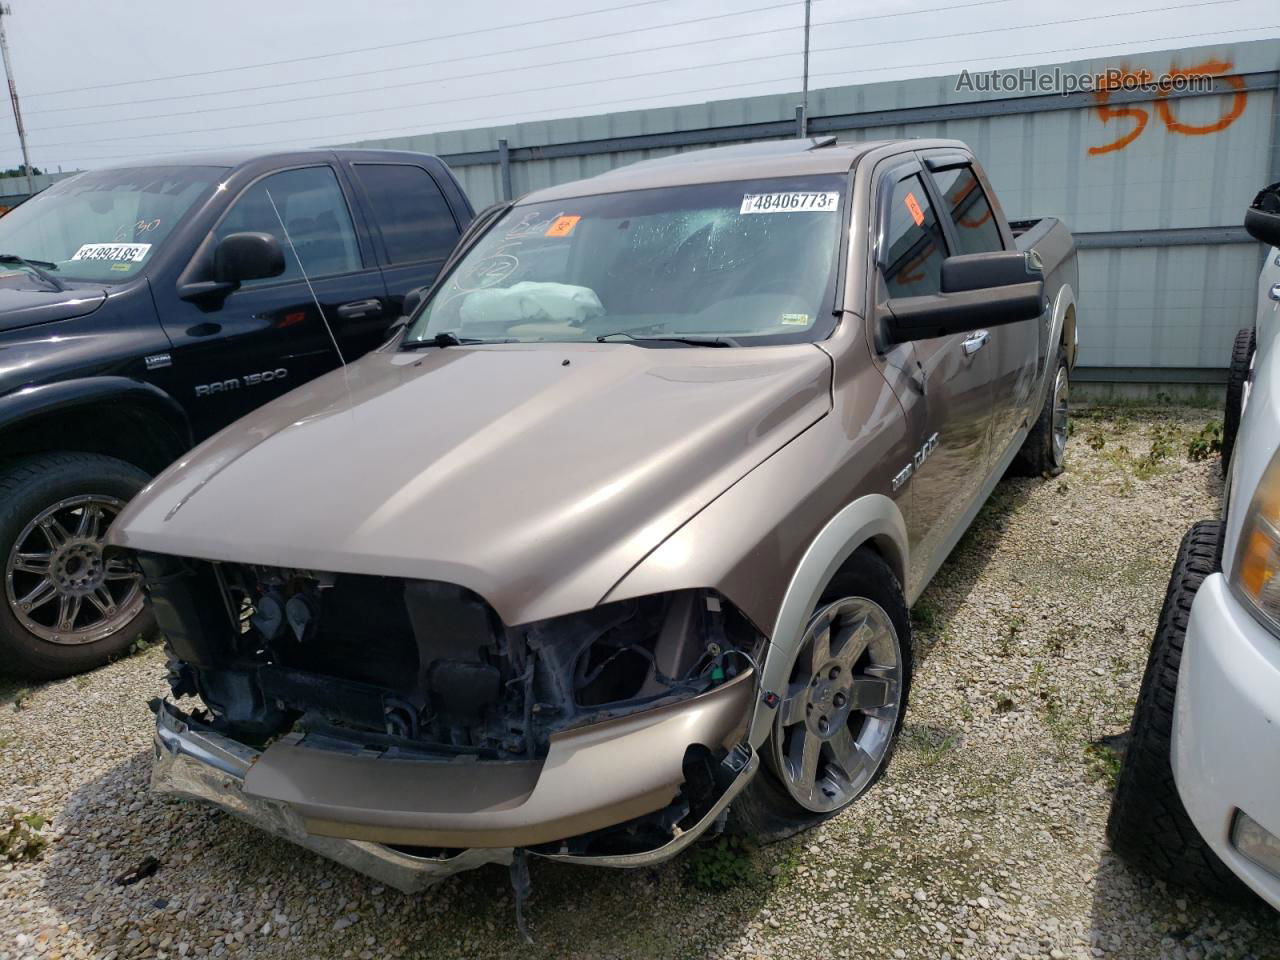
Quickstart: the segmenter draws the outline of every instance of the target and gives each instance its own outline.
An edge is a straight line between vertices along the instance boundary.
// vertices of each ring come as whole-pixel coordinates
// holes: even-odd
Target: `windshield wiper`
[[[600,335],[595,338],[597,342],[605,342],[613,337],[623,336],[633,341],[640,342],[672,342],[703,347],[733,347],[739,345],[731,339],[720,337],[705,337],[676,335],[638,336],[627,331],[623,330]]]
[[[49,270],[57,270],[57,264],[48,261],[27,259],[15,254],[0,254],[0,263],[9,263],[24,266],[40,278],[60,292],[65,290],[65,286],[56,278],[44,271]]]
[[[492,339],[460,337],[452,331],[442,331],[429,338],[420,340],[408,341],[402,344],[401,350],[413,350],[428,347],[445,347],[476,344],[503,343],[518,342],[514,339]]]

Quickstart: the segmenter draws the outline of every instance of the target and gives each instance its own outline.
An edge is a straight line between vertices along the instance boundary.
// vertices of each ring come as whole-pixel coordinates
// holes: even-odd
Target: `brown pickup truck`
[[[903,718],[912,674],[911,605],[1011,465],[1040,476],[1061,471],[1067,435],[1067,385],[1076,354],[1076,264],[1071,234],[1054,219],[1010,227],[974,155],[959,141],[836,142],[830,138],[724,148],[657,159],[534,193],[480,214],[428,293],[385,347],[254,412],[173,465],[123,512],[110,538],[135,556],[169,646],[173,700],[157,703],[155,788],[206,801],[406,890],[486,862],[509,863],[519,876],[531,855],[620,867],[670,858],[708,829],[781,836],[828,818],[855,801],[884,770]]]

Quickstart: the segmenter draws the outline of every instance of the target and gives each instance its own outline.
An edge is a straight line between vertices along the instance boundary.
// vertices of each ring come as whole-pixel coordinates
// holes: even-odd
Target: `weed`
[[[913,726],[904,729],[903,734],[911,748],[920,755],[921,760],[926,767],[933,767],[942,761],[960,742],[959,734],[955,731],[931,726]]]
[[[1094,742],[1085,745],[1084,752],[1087,771],[1094,781],[1104,782],[1113,792],[1116,787],[1123,760],[1122,755],[1116,750],[1102,743]]]
[[[25,709],[32,695],[32,689],[23,686],[15,691],[13,697],[13,710],[18,711]]]
[[[1024,625],[1024,620],[1020,617],[1013,617],[1005,626],[998,639],[1000,656],[1007,657],[1012,656],[1012,646],[1014,641]]]
[[[683,862],[685,883],[705,891],[721,891],[755,882],[756,874],[750,848],[744,840],[737,836],[721,835],[711,842],[694,846],[685,856]]]
[[[927,631],[935,631],[941,623],[941,611],[937,604],[926,598],[920,598],[911,609],[911,619],[914,626]]]
[[[1101,451],[1106,445],[1106,439],[1100,430],[1094,429],[1086,436],[1085,441],[1088,446],[1095,451]]]
[[[1075,638],[1076,630],[1070,625],[1060,625],[1054,627],[1050,632],[1046,645],[1050,654],[1056,657],[1064,657],[1070,641]]]
[[[156,645],[156,643],[149,641],[140,633],[130,646],[129,651],[131,655],[138,655],[144,653]]]
[[[47,839],[41,832],[48,821],[45,816],[37,812],[23,812],[11,806],[0,810],[0,861],[13,862],[24,860],[34,860],[40,857],[48,843]]]
[[[1221,422],[1213,421],[1208,423],[1198,432],[1192,436],[1187,446],[1187,455],[1189,460],[1196,462],[1207,460],[1220,455],[1222,450],[1222,436],[1223,426]]]
[[[1179,436],[1177,429],[1171,425],[1163,424],[1155,424],[1152,430],[1152,442],[1147,458],[1152,464],[1170,458],[1173,454],[1175,443]]]

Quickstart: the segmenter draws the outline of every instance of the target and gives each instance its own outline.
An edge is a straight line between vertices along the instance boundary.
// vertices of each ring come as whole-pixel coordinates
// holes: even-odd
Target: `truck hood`
[[[654,348],[623,344],[505,344],[375,352],[262,408],[199,447],[155,480],[113,524],[112,542],[132,549],[213,560],[446,581],[470,588],[488,600],[507,624],[515,624],[589,608],[657,545],[721,493],[830,410],[831,359],[813,344],[744,348]]]
[[[47,322],[70,319],[88,314],[99,308],[106,299],[106,293],[101,287],[69,288],[63,291],[55,291],[35,277],[20,272],[0,280],[0,332]]]

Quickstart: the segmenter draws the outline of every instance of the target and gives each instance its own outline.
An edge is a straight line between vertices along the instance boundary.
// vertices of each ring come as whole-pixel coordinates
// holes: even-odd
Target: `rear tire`
[[[143,602],[140,584],[126,576],[124,568],[102,559],[100,546],[110,520],[150,480],[145,472],[123,461],[97,454],[53,453],[17,459],[0,470],[0,670],[33,680],[56,679],[92,669],[124,654],[137,637],[154,632],[154,620]]]
[[[809,809],[795,799],[795,783],[791,783],[777,748],[784,710],[795,690],[806,687],[803,678],[791,688],[779,709],[769,740],[761,747],[762,761],[760,770],[731,806],[729,829],[765,842],[776,841],[826,821],[850,806],[879,780],[892,757],[906,709],[912,674],[911,624],[901,588],[885,561],[865,548],[855,553],[823,592],[810,623],[813,628],[819,614],[842,609],[838,604],[847,603],[855,618],[863,611],[877,618],[885,614],[896,644],[896,671],[878,667],[870,662],[876,644],[870,642],[849,668],[849,679],[862,681],[892,674],[897,687],[892,717],[886,713],[879,721],[887,740],[857,778],[848,782],[849,789],[826,799],[831,809]],[[832,718],[835,725],[862,728],[871,716],[850,708]],[[798,654],[796,670],[806,672],[801,663],[808,653],[808,645]],[[834,754],[824,746],[825,764],[834,763]],[[836,701],[819,697],[819,701],[837,710]],[[882,661],[890,660],[881,635]],[[854,740],[861,745],[864,738],[855,734]],[[839,633],[833,625],[830,636]],[[833,689],[843,691],[839,682]]]
[[[1221,522],[1207,521],[1195,524],[1184,538],[1174,567],[1131,724],[1130,736],[1110,813],[1107,834],[1113,850],[1130,863],[1167,880],[1233,900],[1253,898],[1252,894],[1211,849],[1189,818],[1176,787],[1171,764],[1171,743],[1177,682],[1191,604],[1203,581],[1221,565]]]
[[[1065,452],[1069,430],[1069,370],[1065,346],[1059,345],[1050,368],[1047,394],[1040,413],[1014,460],[1013,468],[1019,475],[1051,477],[1061,474],[1065,466]]]
[[[1223,474],[1227,474],[1238,433],[1243,407],[1245,386],[1248,382],[1252,360],[1256,347],[1256,331],[1252,328],[1238,331],[1234,341],[1226,391],[1221,447],[1221,461]]]

